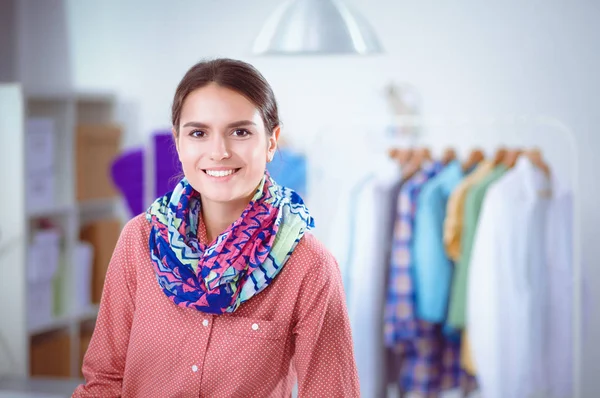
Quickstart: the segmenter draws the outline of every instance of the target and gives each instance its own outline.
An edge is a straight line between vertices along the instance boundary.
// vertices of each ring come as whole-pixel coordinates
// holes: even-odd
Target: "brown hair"
[[[212,83],[235,91],[244,96],[254,104],[260,111],[268,136],[272,135],[274,130],[280,123],[277,104],[272,89],[267,81],[257,69],[251,65],[242,61],[225,58],[199,62],[189,69],[177,87],[172,106],[172,125],[179,136],[179,126],[182,107],[187,96],[193,91]]]

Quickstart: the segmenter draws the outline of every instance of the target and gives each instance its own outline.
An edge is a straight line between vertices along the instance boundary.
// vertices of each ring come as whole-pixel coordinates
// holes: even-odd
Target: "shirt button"
[[[193,365],[192,367],[192,371],[195,372],[199,371],[198,370],[198,366],[197,365]]]
[[[252,329],[255,331],[259,329],[259,325],[256,323],[255,322],[252,326]]]
[[[206,319],[204,319],[202,323],[203,325],[203,326],[207,327],[209,325],[209,321]]]

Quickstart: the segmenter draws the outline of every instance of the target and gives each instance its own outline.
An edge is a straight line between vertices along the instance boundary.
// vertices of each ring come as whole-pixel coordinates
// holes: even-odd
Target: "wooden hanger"
[[[407,148],[409,149],[405,149],[401,150],[401,152],[399,156],[399,159],[401,166],[405,167],[410,161],[413,156],[414,152],[415,151],[411,148]]]
[[[422,159],[422,161],[428,160],[429,161],[433,160],[432,159],[431,153],[429,148],[425,147],[424,147],[417,150],[421,153]]]
[[[394,160],[401,166],[405,166],[410,160],[411,156],[412,158],[413,150],[411,149],[397,148],[393,148],[388,151],[388,155]]]
[[[442,156],[442,163],[445,165],[449,164],[452,161],[456,159],[456,153],[454,149],[452,148],[447,148],[444,152]]]
[[[427,160],[431,160],[431,156],[430,152],[428,148],[422,148],[417,150],[414,150],[412,155],[410,159],[404,168],[402,172],[402,176],[404,180],[411,178],[417,171],[421,169],[423,162]]]
[[[545,175],[549,177],[551,172],[549,166],[544,160],[542,156],[541,152],[538,148],[534,148],[525,152],[525,156],[527,156],[530,161],[537,167],[544,172]]]
[[[392,159],[398,161],[399,153],[400,153],[400,149],[396,148],[391,148],[389,149],[388,150],[388,156]]]
[[[501,164],[506,156],[507,152],[506,148],[502,147],[499,147],[495,155],[493,162],[494,166]]]
[[[466,171],[471,169],[480,162],[485,159],[485,156],[482,150],[478,148],[474,148],[471,152],[465,162],[463,162],[462,167],[463,171],[467,172]]]
[[[522,153],[522,150],[518,149],[515,149],[507,151],[506,155],[502,162],[507,168],[513,168],[515,165],[519,157]]]

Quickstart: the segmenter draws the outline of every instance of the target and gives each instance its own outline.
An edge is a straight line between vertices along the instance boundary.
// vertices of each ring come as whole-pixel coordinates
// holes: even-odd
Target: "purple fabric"
[[[136,215],[142,213],[144,209],[144,153],[142,149],[133,149],[122,153],[113,162],[111,168],[111,176],[115,185],[119,190],[125,199],[127,205],[131,215]]]
[[[168,192],[172,191],[179,181],[182,171],[171,131],[159,131],[154,133],[153,138],[153,146],[155,162],[155,197],[159,197],[164,195]]]
[[[111,176],[115,185],[123,196],[131,215],[136,215],[145,211],[147,207],[144,203],[145,183],[144,171],[145,167],[145,152],[143,148],[137,148],[122,152],[113,162],[111,168]],[[172,191],[179,181],[182,171],[172,134],[164,131],[158,131],[153,134],[152,141],[152,149],[155,161],[154,176],[155,189],[153,199],[164,195],[168,192]]]

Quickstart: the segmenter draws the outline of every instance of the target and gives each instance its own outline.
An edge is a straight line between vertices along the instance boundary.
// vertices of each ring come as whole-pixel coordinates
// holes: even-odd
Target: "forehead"
[[[251,119],[260,118],[260,113],[257,107],[249,100],[244,96],[233,90],[214,84],[210,84],[192,91],[186,98],[182,107],[181,122],[200,119],[219,121],[221,119],[226,119],[231,122],[231,119]]]

